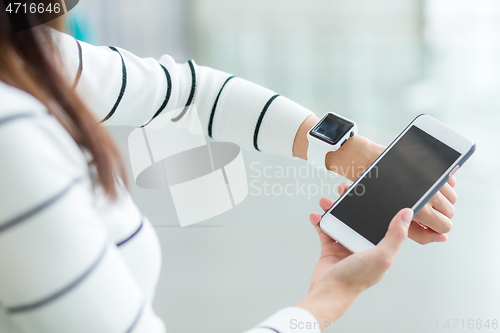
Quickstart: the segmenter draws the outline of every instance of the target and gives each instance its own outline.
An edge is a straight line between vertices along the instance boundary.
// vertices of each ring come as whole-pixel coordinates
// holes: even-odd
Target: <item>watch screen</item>
[[[336,145],[344,136],[354,125],[353,123],[339,117],[333,114],[328,114],[325,118],[316,125],[310,133],[313,136],[332,145]]]
[[[330,213],[375,245],[379,243],[387,231],[389,223],[400,209],[413,207],[421,198],[457,160],[461,154],[417,127],[412,126],[388,152],[380,159],[375,167],[369,171],[350,192]]]

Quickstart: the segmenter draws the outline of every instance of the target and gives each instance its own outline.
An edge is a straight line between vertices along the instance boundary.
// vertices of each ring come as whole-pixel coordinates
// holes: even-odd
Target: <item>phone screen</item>
[[[387,231],[389,223],[400,209],[413,207],[417,202],[432,186],[456,161],[461,156],[458,152],[417,127],[412,126],[400,139],[379,161],[370,172],[364,175],[362,179],[350,192],[330,213],[375,245],[379,243]]]

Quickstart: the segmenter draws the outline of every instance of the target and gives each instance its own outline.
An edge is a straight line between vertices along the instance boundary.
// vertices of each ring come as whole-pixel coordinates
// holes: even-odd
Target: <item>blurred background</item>
[[[392,269],[383,281],[363,294],[334,326],[336,330],[357,332],[483,331],[500,317],[500,215],[495,207],[500,199],[498,173],[500,166],[500,2],[495,0],[150,0],[146,2],[127,0],[82,0],[71,15],[67,28],[78,38],[99,45],[116,45],[144,57],[158,57],[167,52],[180,63],[192,58],[199,64],[213,67],[261,84],[300,103],[320,116],[331,110],[356,120],[363,135],[386,146],[418,113],[430,114],[473,139],[478,147],[474,156],[457,174],[459,200],[449,243],[423,246],[407,240]],[[344,179],[309,174],[266,177],[259,173],[265,166],[306,168],[305,162],[285,159],[244,151],[250,185],[249,197],[233,210],[197,225],[180,229],[170,195],[167,191],[145,190],[132,185],[134,199],[153,223],[162,243],[164,264],[155,304],[156,313],[166,322],[169,333],[194,332],[243,332],[281,308],[295,304],[307,293],[310,276],[318,256],[319,246],[315,232],[308,222],[308,214],[319,209],[317,202],[322,195],[337,197],[328,186],[339,184]],[[279,187],[289,184],[306,184],[307,192],[290,196],[278,192]],[[127,138],[132,128],[112,128],[127,160]],[[277,190],[266,194],[263,185],[265,181]]]

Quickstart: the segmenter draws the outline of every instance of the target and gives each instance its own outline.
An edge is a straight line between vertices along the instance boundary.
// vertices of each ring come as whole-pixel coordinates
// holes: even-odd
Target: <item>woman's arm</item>
[[[105,125],[121,125],[139,127],[150,123],[155,117],[168,112],[174,112],[174,118],[189,122],[193,120],[192,113],[197,112],[205,134],[219,141],[232,142],[244,148],[287,157],[293,157],[293,143],[299,127],[312,112],[285,97],[281,96],[270,90],[245,80],[214,69],[198,65],[193,61],[179,65],[168,55],[162,56],[158,61],[150,58],[140,58],[123,49],[111,47],[98,47],[77,41],[68,35],[54,32],[70,82],[76,86],[76,90],[88,106]]]
[[[382,242],[377,248],[353,254],[343,246],[321,231],[318,225],[322,215],[314,213],[310,215],[310,220],[318,233],[321,247],[320,257],[313,273],[308,295],[294,306],[283,310],[256,327],[255,333],[269,333],[273,332],[292,333],[297,332],[318,333],[333,326],[335,321],[339,319],[347,310],[361,292],[377,283],[385,274],[391,265],[400,247],[406,238],[413,214],[410,209],[404,209],[394,217]],[[320,201],[321,208],[325,211],[333,204],[333,200],[323,197]],[[340,184],[338,193],[342,195],[349,187],[345,184]]]
[[[320,258],[314,270],[308,296],[297,304],[298,307],[308,310],[314,317],[322,330],[332,327],[333,323],[341,317],[360,293],[380,281],[392,264],[401,245],[407,237],[413,214],[412,209],[403,209],[392,219],[387,232],[380,245],[373,249],[353,254],[342,245],[336,242],[322,231],[318,225],[321,215],[314,213],[310,215],[310,220],[318,233],[321,246]],[[332,205],[333,201],[327,198],[322,198],[319,203],[324,212]],[[338,189],[341,196],[349,187],[343,183]]]
[[[173,111],[177,119],[181,118],[189,124],[191,112],[197,112],[204,132],[209,136],[219,141],[233,142],[242,147],[281,156],[307,159],[307,132],[319,119],[309,111],[296,103],[265,88],[223,72],[210,68],[196,65],[193,61],[178,65],[170,56],[164,55],[159,61],[149,58],[140,58],[127,51],[112,47],[97,47],[77,41],[68,35],[55,32],[69,79],[76,87],[77,91],[97,117],[108,125],[143,126],[162,113]],[[448,239],[443,233],[450,232],[456,194],[452,187],[455,183],[453,178],[431,200],[417,216],[410,229],[410,237],[421,244]],[[355,181],[385,148],[357,134],[337,151],[327,154],[326,165],[330,170]]]

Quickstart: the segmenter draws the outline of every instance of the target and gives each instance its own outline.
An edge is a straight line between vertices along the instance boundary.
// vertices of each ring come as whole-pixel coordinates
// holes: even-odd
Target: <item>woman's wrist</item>
[[[355,181],[375,160],[384,150],[384,147],[375,143],[368,139],[359,135],[355,135],[346,142],[339,150],[327,153],[325,165],[329,170],[347,178],[352,181]]]
[[[320,119],[313,114],[312,114],[303,121],[299,128],[295,137],[293,148],[293,153],[294,157],[297,157],[302,159],[307,160],[307,156],[308,144],[307,134],[309,131]]]
[[[341,284],[327,284],[315,286],[303,300],[299,302],[296,306],[304,309],[310,312],[315,318],[323,329],[327,328],[327,326],[341,317],[346,311],[359,294],[359,293],[348,288],[344,288]]]
[[[383,151],[384,147],[373,142],[359,135],[356,135],[351,138],[338,150],[327,154],[325,164],[328,169],[353,181],[357,179]],[[307,137],[308,132],[320,119],[314,115],[311,115],[302,123],[296,135],[293,148],[293,156],[307,160],[307,152],[309,143]]]

